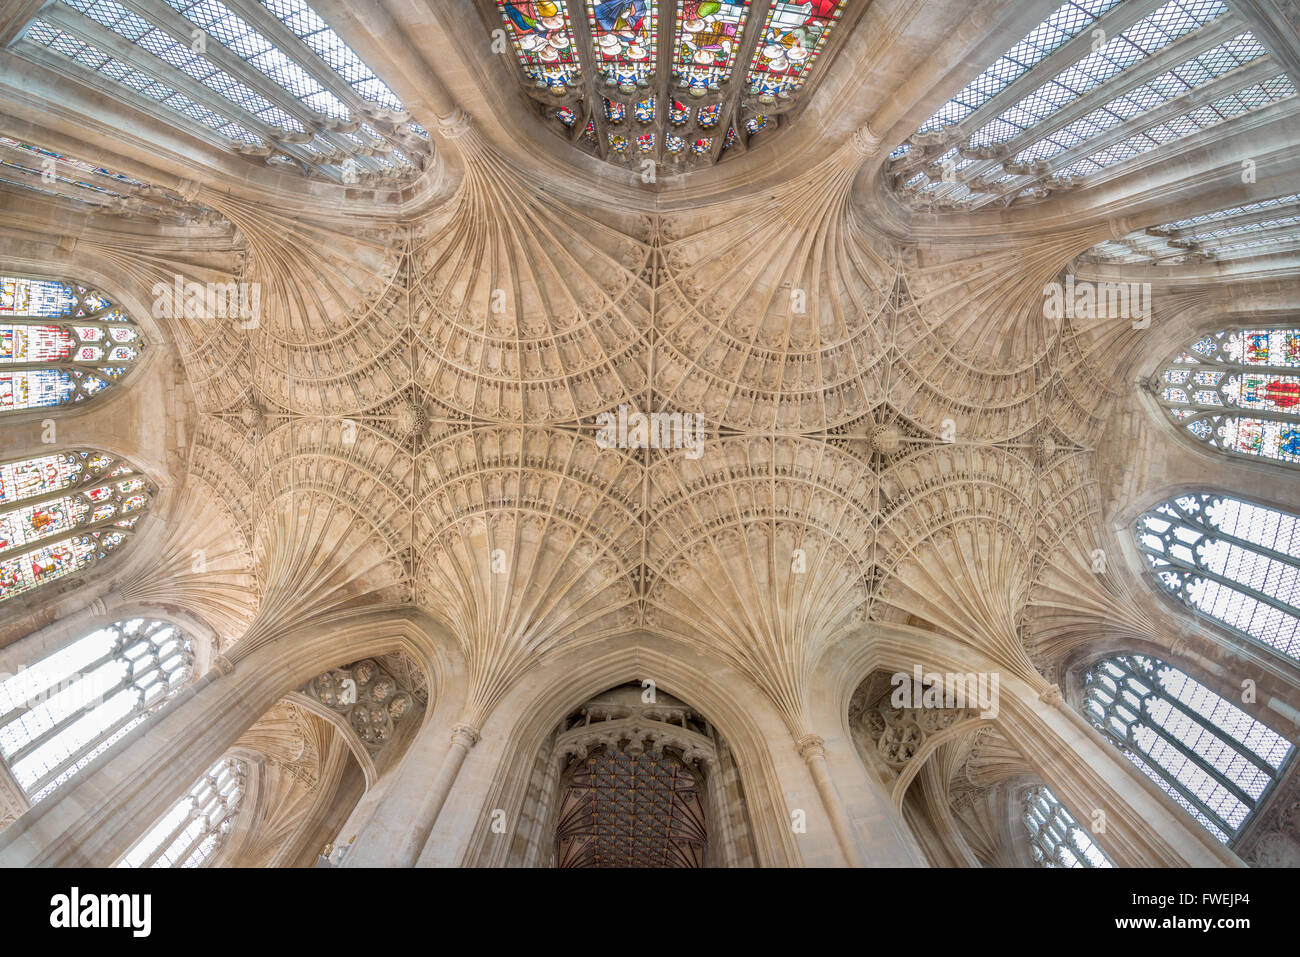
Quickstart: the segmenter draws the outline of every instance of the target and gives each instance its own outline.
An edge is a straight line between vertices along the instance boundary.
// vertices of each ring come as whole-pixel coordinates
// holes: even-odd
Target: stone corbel
[[[873,155],[877,153],[881,144],[881,137],[872,130],[869,124],[864,124],[851,135],[850,141],[854,150],[864,157]]]
[[[457,139],[464,135],[471,127],[472,119],[468,113],[458,107],[449,116],[437,118],[437,130],[445,139]]]

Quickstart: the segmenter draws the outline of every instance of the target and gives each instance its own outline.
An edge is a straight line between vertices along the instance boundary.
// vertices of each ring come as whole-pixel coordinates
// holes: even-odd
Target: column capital
[[[480,730],[466,723],[457,723],[451,730],[450,740],[454,744],[461,744],[468,748],[472,748],[480,739]]]
[[[801,757],[806,760],[814,756],[824,756],[825,752],[824,746],[825,742],[821,736],[814,734],[806,734],[796,739],[796,745]]]

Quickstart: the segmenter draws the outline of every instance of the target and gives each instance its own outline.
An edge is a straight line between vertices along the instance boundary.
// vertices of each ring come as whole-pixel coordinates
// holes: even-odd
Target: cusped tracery
[[[757,137],[776,128],[801,97],[801,90],[813,74],[846,7],[847,0],[808,0],[800,4],[779,0],[496,0],[494,7],[518,61],[525,88],[554,130],[579,148],[613,162],[628,163],[648,160],[681,170],[712,164],[728,154],[742,151]]]
[[[93,450],[74,450],[0,463],[0,602],[86,568],[120,549],[131,535],[153,499],[154,487],[132,465],[115,455]]]
[[[1287,658],[1300,660],[1300,605],[1296,604],[1300,586],[1300,520],[1295,515],[1230,495],[1196,492],[1160,503],[1146,511],[1134,525],[1134,538],[1152,573],[1169,594],[1195,612],[1227,628],[1230,632],[1262,645]]]
[[[83,403],[115,385],[141,357],[146,344],[139,328],[118,306],[101,293],[84,284],[6,274],[0,277],[0,414]]]
[[[1184,672],[1164,662],[1140,655],[1120,655],[1098,662],[1085,675],[1083,712],[1136,766],[1223,843],[1233,842],[1281,775],[1295,750],[1289,741]]]
[[[1235,327],[1205,334],[1166,364],[1150,383],[1161,405],[1185,435],[1227,455],[1300,466],[1300,328]]]

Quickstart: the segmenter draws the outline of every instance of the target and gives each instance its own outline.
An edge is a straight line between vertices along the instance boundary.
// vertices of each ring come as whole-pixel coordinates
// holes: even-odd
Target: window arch
[[[242,803],[248,769],[244,762],[227,757],[219,760],[167,814],[137,842],[119,863],[117,867],[173,867],[196,868],[210,862],[225,843]]]
[[[1022,800],[1022,818],[1029,835],[1030,849],[1035,863],[1042,867],[1091,868],[1110,868],[1114,866],[1112,861],[1090,838],[1085,830],[1080,827],[1066,808],[1044,784],[1026,790]]]
[[[0,464],[0,602],[82,569],[121,548],[151,504],[154,489],[136,469],[117,456],[95,450],[73,450]]]
[[[1231,456],[1275,461],[1293,466],[1300,464],[1300,328],[1242,327],[1217,331],[1201,337],[1167,363],[1152,383],[1159,401],[1173,420],[1195,440]]]
[[[89,287],[76,283],[12,275],[0,275],[0,414],[84,402],[115,384],[137,361],[145,346],[139,328],[109,299]]]
[[[1222,842],[1231,843],[1274,785],[1293,751],[1291,743],[1182,671],[1156,659],[1138,655],[1120,655],[1096,663],[1084,676],[1083,714],[1121,749],[1127,758]]]
[[[1053,192],[1087,186],[1111,167],[1296,94],[1289,76],[1252,33],[1249,23],[1222,0],[1171,0],[1159,6],[1118,0],[1068,0],[937,111],[892,156],[888,168],[900,197],[915,207],[970,209],[1042,199]]]
[[[1300,518],[1290,514],[1224,494],[1196,493],[1168,500],[1139,516],[1133,531],[1139,550],[1146,556],[1151,571],[1170,594],[1194,611],[1213,620],[1234,632],[1293,660],[1300,660]]]
[[[844,13],[847,0],[772,1],[760,20],[751,15],[757,8],[745,0],[493,0],[499,23],[509,37],[530,96],[540,101],[551,127],[577,146],[619,163],[647,155],[687,169],[713,163],[738,144],[745,146],[762,131],[776,128],[796,101]]]
[[[409,183],[420,174],[419,154],[429,152],[427,131],[412,121],[392,89],[378,77],[305,0],[275,0],[227,5],[216,0],[162,0],[125,4],[112,0],[58,0],[41,8],[9,46],[12,52],[103,91],[133,108],[150,113],[201,140],[257,158],[278,169],[341,183]],[[197,30],[205,36],[200,48],[192,44]]]
[[[0,683],[0,758],[32,804],[41,800],[107,749],[181,688],[191,677],[194,659],[191,641],[173,624],[158,620],[134,618],[99,627]]]

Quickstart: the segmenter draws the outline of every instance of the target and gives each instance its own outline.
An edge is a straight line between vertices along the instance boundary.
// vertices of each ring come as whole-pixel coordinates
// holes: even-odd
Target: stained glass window
[[[1029,834],[1030,850],[1036,864],[1048,868],[1111,868],[1113,864],[1048,788],[1042,785],[1027,790],[1022,800],[1022,819]]]
[[[565,137],[583,150],[628,166],[648,154],[680,171],[714,163],[720,154],[713,132],[729,146],[760,131],[775,128],[798,103],[797,94],[832,41],[830,35],[847,7],[846,0],[806,0],[801,5],[780,0],[762,4],[761,20],[751,21],[751,0],[584,0],[581,10],[573,0],[495,1],[519,60],[531,100],[559,134],[578,124],[578,117],[590,117],[591,124],[579,137]],[[755,102],[769,103],[756,111]]]
[[[517,0],[513,2],[497,0],[505,28],[525,73],[540,88],[547,89],[556,94],[562,94],[578,80],[580,71],[566,0]]]
[[[83,286],[51,280],[0,275],[0,414],[81,402],[99,393],[120,377],[137,361],[144,345],[137,326],[103,295]]]
[[[192,674],[193,656],[189,639],[168,622],[136,618],[99,628],[0,683],[0,757],[30,800],[37,803],[110,747],[184,685]]]
[[[205,776],[195,784],[188,795],[179,802],[130,849],[118,866],[134,868],[165,867],[196,868],[210,862],[226,841],[243,801],[247,768],[243,762],[232,758],[223,758],[211,767]]]
[[[133,467],[117,457],[101,452],[81,450],[51,454],[0,464],[0,602],[80,570],[121,547],[151,503],[153,488]]]
[[[640,87],[645,87],[653,75],[656,61],[658,0],[587,0],[588,15],[598,70],[607,82],[613,84],[623,93],[633,93]]]
[[[1189,608],[1289,658],[1300,661],[1300,521],[1293,515],[1230,496],[1199,493],[1175,498],[1143,513],[1134,527],[1136,543],[1163,587]]]
[[[1229,844],[1272,787],[1294,749],[1287,740],[1178,669],[1155,659],[1127,654],[1100,661],[1086,673],[1083,710],[1088,719],[1123,751],[1125,756],[1219,840]]]
[[[842,13],[845,0],[815,0],[799,5],[781,0],[773,0],[747,76],[750,92],[758,96],[761,102],[772,102],[778,97],[788,97],[802,85]]]
[[[678,0],[677,20],[673,61],[674,79],[692,95],[700,96],[710,91],[717,91],[730,76],[743,36],[745,23],[749,10],[749,0],[738,2],[721,2],[717,0]]]
[[[1300,463],[1300,328],[1261,328],[1249,327],[1218,331],[1202,337],[1168,363],[1153,382],[1159,401],[1174,421],[1191,437],[1227,454],[1294,465]]]

